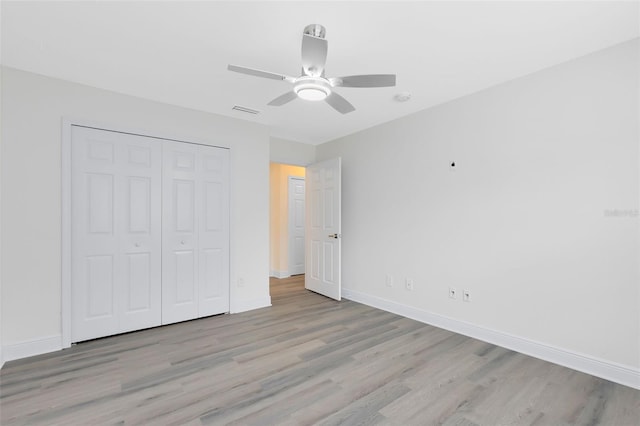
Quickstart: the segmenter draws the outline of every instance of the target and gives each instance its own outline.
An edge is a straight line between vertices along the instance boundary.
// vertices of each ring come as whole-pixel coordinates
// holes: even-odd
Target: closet
[[[71,133],[71,341],[75,342],[222,313],[229,312],[229,153],[227,149],[73,125]]]

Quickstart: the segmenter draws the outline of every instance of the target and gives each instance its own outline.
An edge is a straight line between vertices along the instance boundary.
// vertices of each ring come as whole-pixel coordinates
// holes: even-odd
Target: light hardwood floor
[[[303,425],[309,424],[470,425],[640,425],[640,391],[632,389],[350,301],[336,302],[304,290],[301,276],[283,280],[271,280],[272,307],[239,314],[213,317],[82,343],[63,351],[6,363],[0,373],[0,421],[1,425],[40,424],[86,425],[101,424],[198,424]]]

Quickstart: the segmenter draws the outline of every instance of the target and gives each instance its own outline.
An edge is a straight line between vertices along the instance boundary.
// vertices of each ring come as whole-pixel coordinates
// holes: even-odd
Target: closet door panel
[[[199,315],[204,316],[229,312],[229,213],[228,150],[204,146],[200,146],[201,171],[200,176],[202,189],[200,193],[202,199],[199,232],[199,241],[200,259],[199,272],[200,280]]]
[[[118,242],[114,217],[115,184],[118,178],[114,141],[102,135],[82,129],[74,128],[72,136],[72,208],[71,219],[73,224],[72,237],[72,341],[78,341],[116,333],[118,328],[115,284],[118,273]]]
[[[197,249],[198,245],[197,224],[197,214],[199,201],[196,195],[199,189],[196,164],[197,146],[191,144],[163,141],[163,218],[162,237],[163,241],[162,302],[162,324],[168,324],[198,317],[198,276],[195,272],[198,267]]]
[[[167,324],[199,317],[228,312],[229,307],[229,150],[214,147],[166,141],[163,148],[164,164],[163,181],[163,323]]]
[[[122,206],[119,219],[122,224],[119,234],[121,239],[122,263],[121,286],[119,309],[120,324],[119,333],[161,325],[161,193],[162,149],[161,142],[157,139],[133,135],[117,134],[122,140],[122,167],[123,177],[121,181]]]
[[[71,339],[75,342],[115,334],[126,331],[159,325],[161,316],[160,293],[161,266],[160,225],[161,146],[150,138],[76,126],[72,126],[72,201],[71,288],[72,312]]]

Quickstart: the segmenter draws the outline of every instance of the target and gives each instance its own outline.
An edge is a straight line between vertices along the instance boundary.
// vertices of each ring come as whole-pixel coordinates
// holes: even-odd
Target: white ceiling
[[[313,144],[317,144],[361,130],[639,36],[639,2],[632,2],[448,1],[338,2],[249,2],[241,1],[157,2],[153,1],[129,2],[16,2],[2,1],[2,65],[175,105],[267,124],[273,136]],[[229,63],[295,76],[300,74],[300,48],[303,28],[314,22],[326,27],[329,50],[326,71],[327,77],[375,73],[397,73],[397,87],[372,89],[342,88],[335,90],[356,106],[356,111],[344,116],[322,102],[294,101],[282,107],[268,107],[267,102],[290,89],[288,82],[264,79],[226,71]],[[395,94],[406,91],[412,93],[412,99],[404,104],[392,100]],[[256,116],[231,110],[235,104],[262,111]]]

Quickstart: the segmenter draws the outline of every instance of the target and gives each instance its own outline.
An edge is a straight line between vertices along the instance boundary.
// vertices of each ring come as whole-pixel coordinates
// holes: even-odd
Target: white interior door
[[[226,149],[168,141],[163,143],[163,224],[162,305],[162,323],[167,324],[225,312],[229,312],[229,234],[228,153]]]
[[[307,167],[306,172],[306,265],[305,288],[337,300],[341,300],[341,159],[337,158],[317,163]]]
[[[289,236],[288,247],[288,261],[289,265],[288,269],[290,275],[296,275],[305,273],[305,182],[304,178],[290,176],[288,180],[288,200],[289,204],[288,213],[288,232]]]
[[[71,298],[72,302],[71,341],[75,342],[159,325],[161,316],[160,270],[161,252],[160,221],[161,193],[161,147],[156,139],[77,126],[72,126],[71,149],[72,187],[71,219],[73,224],[71,235]]]

